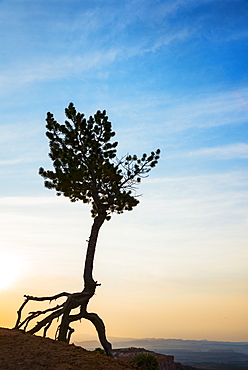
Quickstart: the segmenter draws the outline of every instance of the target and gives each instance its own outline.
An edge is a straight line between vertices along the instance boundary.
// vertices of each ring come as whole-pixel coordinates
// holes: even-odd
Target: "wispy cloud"
[[[0,84],[2,95],[15,91],[27,85],[39,82],[50,81],[73,77],[80,77],[88,72],[111,67],[113,62],[126,61],[131,58],[142,56],[147,53],[159,51],[161,48],[199,37],[201,26],[199,21],[190,26],[186,22],[182,22],[184,13],[196,6],[194,1],[185,2],[181,0],[158,3],[154,8],[154,2],[149,1],[141,8],[138,1],[130,1],[113,8],[109,2],[101,6],[77,7],[77,12],[72,12],[73,16],[68,23],[65,11],[61,12],[61,19],[56,20],[50,15],[61,10],[51,1],[46,13],[40,2],[24,10],[19,2],[12,1],[12,6],[5,4],[2,17],[12,21],[12,27],[8,29],[7,36],[13,41],[7,42],[2,46],[8,50],[8,44],[16,44],[18,58],[13,58],[13,47],[8,51],[10,59],[6,59],[6,63],[2,62]],[[36,31],[31,33],[29,27],[29,21],[34,18],[39,20]],[[27,24],[26,28],[21,29],[20,45],[18,45],[18,35],[16,31],[23,22]],[[175,16],[179,11],[180,15],[172,25],[170,17]],[[39,29],[43,28],[44,38],[40,39]],[[62,2],[64,11],[68,6],[68,2]],[[202,0],[196,5],[209,3],[209,1]],[[37,58],[32,58],[35,53]],[[28,38],[29,42],[23,41]],[[66,39],[62,36],[66,34]],[[237,37],[237,33],[233,37]]]
[[[244,159],[248,158],[248,144],[244,143],[233,143],[235,144],[224,145],[215,147],[211,147],[203,148],[197,150],[177,152],[178,153],[168,154],[166,157],[167,159],[172,158],[189,157],[189,158],[193,157],[210,159],[215,160],[221,160],[240,159]]]
[[[17,63],[8,67],[4,70],[0,79],[1,96],[6,96],[6,93],[14,92],[25,86],[39,82],[52,81],[63,78],[74,77],[79,77],[82,72],[86,72],[92,70],[99,70],[110,63],[114,61],[118,53],[118,50],[111,49],[108,51],[98,51],[91,53],[89,53],[85,56],[78,56],[74,57],[66,56],[57,56],[56,60],[52,57],[43,58],[43,61],[37,60],[25,63]]]
[[[21,163],[26,162],[26,160],[20,159],[9,159],[7,160],[0,160],[0,166],[6,166],[15,165]]]
[[[237,143],[235,144],[234,144],[209,148],[203,148],[199,150],[191,151],[187,153],[183,153],[183,157],[184,155],[191,157],[199,156],[214,159],[235,159],[248,158],[248,144],[244,143]]]
[[[167,93],[163,95],[157,94],[151,95],[147,94],[137,97],[133,94],[132,99],[124,100],[118,102],[112,99],[111,105],[106,98],[106,106],[111,106],[110,115],[110,119],[112,114],[115,121],[125,124],[121,127],[119,132],[122,141],[132,143],[137,146],[141,140],[143,144],[148,141],[158,143],[155,145],[161,145],[168,141],[172,144],[173,137],[188,130],[194,129],[205,130],[211,128],[225,126],[240,126],[246,124],[248,117],[247,103],[248,101],[248,88],[235,89],[237,90],[232,89],[218,92],[211,92],[200,95],[192,95],[188,96],[182,95],[176,98],[172,95]],[[230,156],[240,157],[246,157],[246,145],[238,145],[238,143],[233,143],[230,147],[222,148],[222,157],[227,156],[227,150]]]
[[[41,81],[49,81],[79,75],[90,70],[97,70],[111,65],[116,60],[123,61],[152,52],[156,52],[162,47],[167,46],[179,41],[184,41],[195,37],[198,33],[197,27],[190,27],[181,23],[172,27],[166,18],[195,5],[193,1],[187,2],[187,7],[183,1],[168,2],[159,4],[155,7],[153,2],[148,2],[145,7],[140,7],[138,1],[129,1],[126,5],[113,8],[108,4],[102,7],[79,9],[70,22],[70,27],[67,27],[66,19],[63,17],[64,22],[48,17],[40,6],[32,7],[25,12],[17,7],[20,11],[14,13],[14,17],[10,17],[11,9],[6,7],[4,17],[16,23],[13,29],[17,29],[18,24],[32,17],[32,12],[41,19],[38,28],[46,24],[45,30],[49,29],[49,38],[39,40],[39,33],[35,34],[32,40],[33,48],[25,47],[26,53],[19,52],[17,62],[8,60],[6,66],[2,68],[0,83],[1,90],[5,93],[29,84]],[[137,23],[145,27],[145,32],[135,32]],[[66,39],[60,37],[65,31],[68,35]],[[39,59],[33,59],[34,52],[39,55]],[[25,38],[25,34],[22,34],[21,44]],[[56,7],[52,7],[50,11],[55,12]],[[133,36],[129,38],[129,31]],[[56,41],[52,39],[57,35]],[[158,27],[158,22],[163,27]],[[39,49],[35,48],[38,43]],[[63,52],[66,47],[66,54]]]
[[[189,97],[187,102],[181,103],[179,99],[177,103],[177,108],[173,103],[173,108],[167,111],[168,124],[176,130],[182,128],[186,129],[192,127],[209,127],[220,126],[230,124],[237,124],[245,122],[248,117],[248,113],[242,101],[236,96],[236,92],[232,90],[215,93],[211,93],[203,95],[199,97]],[[244,88],[239,91],[245,101],[248,102],[248,89]]]
[[[185,257],[185,253],[193,253],[192,258],[201,260],[203,254],[213,259],[215,255],[221,258],[222,253],[231,253],[240,255],[245,250],[247,242],[247,232],[248,220],[247,216],[248,178],[246,173],[236,172],[232,173],[198,176],[173,177],[161,179],[147,179],[144,189],[144,196],[134,215],[128,215],[128,227],[130,227],[130,233],[134,232],[136,224],[143,223],[146,227],[143,232],[143,245],[152,245],[160,251],[165,245],[173,259],[180,255]],[[149,222],[146,226],[147,218]]]

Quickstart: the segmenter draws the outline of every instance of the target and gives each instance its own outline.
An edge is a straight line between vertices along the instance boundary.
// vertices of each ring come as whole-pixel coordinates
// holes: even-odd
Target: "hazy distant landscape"
[[[248,369],[248,342],[222,342],[218,341],[196,340],[164,339],[144,338],[145,339],[122,338],[111,337],[109,338],[113,345],[113,348],[121,348],[136,347],[143,348],[160,353],[174,356],[175,361],[187,365],[193,366],[199,369],[224,370],[241,370]],[[82,341],[75,341],[74,343],[88,349],[93,349],[99,346],[99,342],[96,340],[86,340]]]

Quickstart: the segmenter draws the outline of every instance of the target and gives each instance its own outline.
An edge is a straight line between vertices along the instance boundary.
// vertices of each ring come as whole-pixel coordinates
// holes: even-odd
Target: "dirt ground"
[[[0,370],[82,370],[119,370],[135,369],[129,364],[125,363],[120,360],[110,358],[97,352],[87,351],[80,347],[74,345],[56,341],[50,339],[24,333],[18,330],[4,328],[0,328]]]

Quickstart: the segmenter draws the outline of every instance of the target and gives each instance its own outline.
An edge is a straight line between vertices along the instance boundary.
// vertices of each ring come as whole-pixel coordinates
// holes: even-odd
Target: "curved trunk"
[[[91,230],[90,239],[89,237],[88,245],[85,262],[84,271],[84,291],[86,291],[94,294],[96,286],[96,283],[93,278],[93,267],[95,252],[97,240],[100,228],[102,225],[106,217],[106,212],[103,212],[98,214],[98,215],[94,220]]]
[[[104,324],[102,320],[97,314],[93,313],[87,313],[87,306],[90,299],[94,294],[96,289],[97,283],[93,278],[93,268],[95,252],[97,240],[100,228],[106,218],[106,211],[99,213],[98,216],[94,219],[88,244],[84,270],[84,288],[83,292],[89,294],[89,297],[85,306],[81,306],[84,312],[83,318],[91,321],[95,327],[98,334],[99,340],[103,347],[107,355],[112,356],[112,348],[111,343],[108,342],[106,337],[105,328]]]
[[[80,294],[76,297],[72,295],[73,296],[68,297],[67,301],[64,307],[64,311],[59,330],[58,340],[65,341],[69,341],[71,332],[70,323],[79,319],[79,318],[84,318],[92,322],[95,327],[98,334],[99,340],[108,356],[111,356],[111,352],[112,348],[111,344],[107,341],[104,324],[102,320],[97,314],[93,313],[87,313],[87,306],[89,301],[95,293],[96,286],[98,285],[96,281],[94,281],[93,276],[93,272],[94,260],[96,245],[98,237],[99,231],[106,217],[106,213],[107,212],[103,211],[95,218],[92,226],[86,255],[83,278],[84,278],[84,288],[81,295]],[[69,315],[72,309],[80,306],[80,315]]]

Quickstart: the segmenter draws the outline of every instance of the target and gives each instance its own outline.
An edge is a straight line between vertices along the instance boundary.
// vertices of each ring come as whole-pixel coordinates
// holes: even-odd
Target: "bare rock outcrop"
[[[150,354],[157,358],[157,359],[159,363],[159,369],[162,370],[193,370],[194,368],[187,366],[185,366],[179,363],[174,362],[174,356],[162,354],[147,350],[143,348],[139,348],[131,347],[132,348],[115,349],[113,350],[113,354],[114,358],[120,359],[123,361],[128,362],[130,363],[134,357],[140,354],[146,354],[144,353]]]

